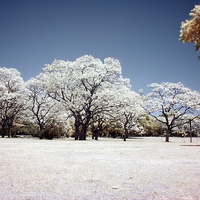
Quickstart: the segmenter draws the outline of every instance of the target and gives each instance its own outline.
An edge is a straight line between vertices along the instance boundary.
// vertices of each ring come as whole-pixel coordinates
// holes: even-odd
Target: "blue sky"
[[[62,0],[0,0],[0,67],[15,68],[20,72],[25,81],[39,74],[44,65],[52,63],[54,59],[60,59],[72,61],[79,57],[87,54],[101,59],[102,60],[107,57],[113,57],[119,60],[122,66],[122,72],[123,76],[130,79],[134,91],[141,89],[147,90],[147,85],[155,82],[159,83],[167,81],[170,82],[181,82],[186,86],[194,90],[200,91],[200,62],[198,59],[199,54],[195,52],[194,44],[183,44],[179,39],[181,21],[190,20],[189,13],[195,4],[200,4],[200,0],[174,0],[172,1],[166,0]]]

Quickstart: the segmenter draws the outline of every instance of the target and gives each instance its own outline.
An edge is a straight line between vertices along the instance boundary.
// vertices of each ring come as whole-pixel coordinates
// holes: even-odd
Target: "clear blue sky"
[[[88,54],[101,59],[102,60],[106,57],[113,57],[121,61],[123,77],[130,78],[133,90],[137,91],[141,89],[147,90],[147,84],[155,82],[159,83],[167,81],[172,82],[181,82],[186,86],[194,90],[200,91],[200,62],[197,58],[199,54],[195,52],[194,44],[184,44],[179,41],[180,26],[182,21],[190,18],[189,13],[195,4],[200,4],[200,0],[110,0],[0,0],[0,67],[15,68],[20,72],[25,81],[39,74],[44,65],[52,63],[54,59],[60,59],[73,61],[78,57]]]

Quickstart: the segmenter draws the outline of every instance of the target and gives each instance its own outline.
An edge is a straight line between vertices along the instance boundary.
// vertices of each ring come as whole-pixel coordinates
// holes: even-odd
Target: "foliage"
[[[183,84],[179,83],[174,83],[164,82],[160,84],[154,83],[148,86],[153,90],[146,96],[145,101],[144,108],[149,115],[153,117],[159,122],[165,125],[165,128],[167,128],[166,141],[169,142],[169,135],[171,135],[174,128],[181,126],[185,124],[199,116],[200,112],[200,95],[197,91],[192,91],[188,88],[183,86]]]
[[[10,134],[11,128],[16,117],[20,112],[21,111],[25,109],[26,101],[27,103],[26,89],[25,89],[23,80],[20,75],[20,74],[16,69],[10,68],[10,69],[3,67],[4,68],[0,68],[0,119],[1,133],[3,138],[7,133],[8,137],[12,136]]]
[[[188,42],[195,43],[196,52],[197,51],[199,51],[200,47],[200,13],[200,5],[195,5],[195,6],[191,11],[189,15],[191,16],[191,19],[181,23],[180,38],[181,41],[185,43]]]
[[[109,58],[105,58],[103,63],[98,59],[91,56],[86,55],[77,59],[73,62],[60,60],[56,60],[50,65],[46,65],[42,73],[38,77],[44,84],[44,89],[47,94],[53,99],[59,102],[64,107],[62,108],[69,112],[69,117],[72,117],[74,120],[75,134],[75,139],[79,139],[81,140],[86,139],[86,134],[90,126],[96,122],[100,115],[107,118],[110,114],[111,110],[116,109],[119,105],[119,101],[114,101],[120,97],[119,91],[127,90],[125,92],[131,92],[129,80],[122,77],[121,72],[121,65],[117,59]]]
[[[28,99],[29,99],[27,107],[29,112],[29,117],[32,122],[37,125],[40,131],[42,131],[50,125],[55,119],[58,108],[55,104],[57,103],[54,101],[44,92],[43,85],[42,81],[36,78],[31,78],[30,80],[26,82],[26,85],[28,93]]]
[[[123,137],[125,142],[126,140],[126,139],[130,133],[131,132],[140,132],[143,130],[137,126],[139,125],[138,121],[139,119],[144,113],[144,111],[141,105],[142,105],[142,99],[140,95],[133,91],[131,91],[127,88],[122,88],[122,90],[118,91],[119,93],[118,98],[115,99],[116,102],[118,106],[115,106],[115,111],[112,112],[117,120],[118,124],[124,130]]]
[[[131,90],[130,79],[123,78],[120,63],[117,59],[109,58],[105,58],[103,62],[99,59],[87,55],[79,58],[72,62],[70,61],[56,60],[51,64],[47,64],[39,75],[29,80],[25,83],[16,69],[0,68],[0,129],[3,138],[6,135],[13,137],[19,134],[28,134],[42,138],[51,139],[55,137],[74,136],[75,139],[84,140],[88,135],[97,140],[99,136],[123,137],[125,141],[128,136],[137,135],[157,136],[166,132],[166,141],[169,141],[169,135],[182,133],[182,131],[188,132],[188,122],[192,120],[193,132],[199,131],[198,121],[200,112],[200,94],[185,87],[180,83],[154,83],[148,86],[153,90],[145,96],[141,89],[139,94]]]
[[[154,136],[163,135],[162,125],[156,120],[152,117],[150,117],[150,116],[146,114],[146,115],[141,116],[139,119],[139,123],[142,128],[143,126],[143,130],[142,135],[145,136]]]

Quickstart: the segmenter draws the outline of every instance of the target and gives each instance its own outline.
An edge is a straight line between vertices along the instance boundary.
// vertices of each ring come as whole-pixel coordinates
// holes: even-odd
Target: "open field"
[[[170,138],[170,143],[165,143],[163,138],[141,138],[129,139],[125,142],[120,139],[113,139],[99,138],[99,142],[89,139],[85,141],[76,141],[70,139],[41,140],[33,138],[0,138],[0,200],[86,200],[126,200],[154,200],[158,199],[181,200],[200,200],[200,138],[193,138],[193,143],[189,143],[189,138],[184,139],[180,138]]]

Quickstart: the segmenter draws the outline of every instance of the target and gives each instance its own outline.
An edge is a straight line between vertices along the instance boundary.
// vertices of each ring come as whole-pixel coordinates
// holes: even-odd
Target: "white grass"
[[[200,200],[200,139],[193,138],[193,143],[189,143],[189,138],[184,139],[180,138],[170,138],[170,143],[165,143],[163,138],[147,138],[129,139],[125,142],[119,139],[112,139],[100,138],[98,142],[90,139],[83,141],[76,141],[69,139],[42,140],[30,138],[20,138],[14,139],[10,138],[0,138],[0,200],[84,200],[126,200],[154,200],[158,199],[181,200]]]

